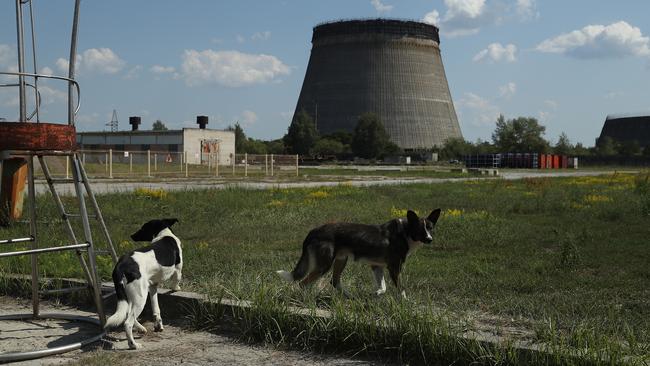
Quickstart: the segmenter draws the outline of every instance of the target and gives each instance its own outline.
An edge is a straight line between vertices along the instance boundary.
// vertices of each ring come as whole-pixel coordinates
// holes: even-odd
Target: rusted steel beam
[[[0,125],[0,150],[26,150],[33,151],[56,150],[73,151],[77,149],[75,127],[64,124],[41,123],[2,122]]]

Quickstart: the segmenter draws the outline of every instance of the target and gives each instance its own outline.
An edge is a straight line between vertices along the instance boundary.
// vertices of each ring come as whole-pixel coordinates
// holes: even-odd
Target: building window
[[[169,144],[168,147],[168,151],[173,152],[178,152],[179,150],[179,145],[177,144]]]
[[[150,145],[148,144],[144,144],[142,145],[141,146],[141,150],[144,151],[150,150]]]
[[[122,145],[115,145],[115,150],[118,151],[125,151],[125,145],[121,144]]]

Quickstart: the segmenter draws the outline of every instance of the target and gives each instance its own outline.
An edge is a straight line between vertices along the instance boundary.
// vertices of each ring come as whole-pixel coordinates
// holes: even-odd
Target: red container
[[[548,154],[546,154],[546,168],[548,169],[552,169],[553,167],[552,163],[553,159],[552,160],[552,155]]]
[[[553,155],[553,169],[559,169],[560,167],[560,156],[558,155]]]
[[[541,169],[546,169],[546,155],[544,154],[539,154],[538,157],[538,168]]]
[[[567,169],[568,167],[568,157],[566,156],[561,156],[561,166],[563,169]]]

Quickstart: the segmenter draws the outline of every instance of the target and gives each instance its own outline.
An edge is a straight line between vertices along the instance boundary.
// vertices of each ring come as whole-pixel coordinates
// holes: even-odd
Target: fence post
[[[181,152],[180,155],[179,159],[180,165],[179,163],[181,173],[183,170],[183,162],[184,152]]]
[[[105,155],[105,161],[104,159],[105,167],[105,173],[108,173],[109,159],[109,155],[107,152]]]
[[[85,153],[82,153],[82,163],[85,167]]]
[[[244,159],[245,165],[245,177],[247,177],[247,172],[248,164],[247,157],[247,153],[245,153]]]
[[[270,158],[271,176],[274,176],[274,154],[271,154]]]
[[[187,151],[184,151],[185,168],[185,177],[188,177],[189,173],[188,175],[188,166]]]
[[[236,155],[234,152],[232,155],[231,153],[232,170],[232,175],[235,176],[235,165]]]
[[[219,176],[219,165],[220,161],[219,156],[219,151],[217,151],[216,156],[215,178]]]
[[[133,154],[129,153],[129,173],[132,174],[132,160]]]
[[[112,149],[109,149],[109,178],[113,178],[113,174],[112,159]]]
[[[69,168],[70,160],[69,156],[66,156],[66,179],[69,179]]]
[[[154,153],[154,171],[157,171],[157,153]]]
[[[296,161],[296,177],[300,176],[299,175],[299,156],[297,153],[295,157],[296,158],[295,163]]]
[[[151,157],[150,150],[147,150],[147,177],[151,177],[151,168],[150,159]]]
[[[265,154],[265,176],[268,176],[268,154]]]

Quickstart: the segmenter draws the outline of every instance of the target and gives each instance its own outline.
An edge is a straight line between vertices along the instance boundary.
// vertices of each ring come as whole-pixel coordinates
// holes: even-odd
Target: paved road
[[[336,186],[343,184],[355,186],[370,186],[395,185],[417,183],[439,183],[480,179],[469,176],[465,178],[370,178],[355,176],[332,177],[330,181],[325,176],[322,181],[298,182],[283,182],[261,181],[249,182],[241,181],[235,182],[216,179],[175,179],[163,181],[143,182],[103,179],[91,180],[91,186],[95,194],[127,192],[140,188],[163,189],[167,191],[209,189],[223,189],[235,187],[249,189],[300,188]],[[544,177],[594,176],[612,173],[612,171],[578,171],[541,172],[531,171],[513,171],[501,172],[501,179],[513,180],[527,178]],[[58,184],[57,191],[62,195],[74,195],[74,186],[70,184]],[[41,194],[50,190],[44,181],[36,181],[36,194]]]

